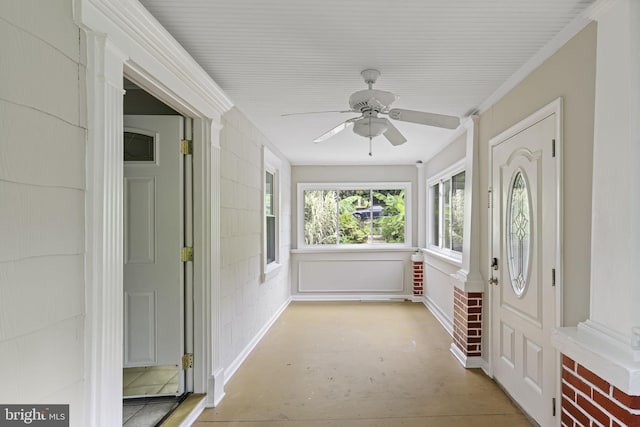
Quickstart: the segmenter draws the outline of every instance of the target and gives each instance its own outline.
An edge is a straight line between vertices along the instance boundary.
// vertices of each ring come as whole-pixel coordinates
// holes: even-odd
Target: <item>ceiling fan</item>
[[[369,139],[370,145],[369,155],[371,155],[371,139],[382,134],[393,146],[401,145],[407,141],[397,128],[387,118],[379,116],[385,115],[394,120],[402,121],[450,129],[456,129],[461,121],[458,117],[396,108],[390,108],[391,104],[399,98],[391,92],[373,89],[373,85],[381,73],[375,69],[366,69],[360,72],[369,89],[354,92],[349,99],[350,110],[337,111],[343,113],[360,113],[360,116],[348,119],[313,140],[313,142],[318,143],[326,140],[351,126],[356,134]]]

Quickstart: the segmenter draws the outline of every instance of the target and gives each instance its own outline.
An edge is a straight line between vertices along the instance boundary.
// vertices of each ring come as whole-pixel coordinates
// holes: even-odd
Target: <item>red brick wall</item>
[[[459,349],[468,357],[481,356],[482,352],[481,345],[482,319],[482,293],[466,293],[456,287],[454,294],[454,342]]]
[[[629,396],[567,356],[562,355],[562,426],[570,427],[585,426],[598,426],[613,427],[628,426],[633,427],[640,426],[640,396]]]
[[[424,288],[424,265],[423,261],[413,261],[413,296],[422,296]]]

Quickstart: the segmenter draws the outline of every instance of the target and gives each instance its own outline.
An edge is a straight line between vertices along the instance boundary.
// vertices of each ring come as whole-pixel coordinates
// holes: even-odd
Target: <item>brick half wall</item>
[[[562,359],[562,427],[592,426],[618,427],[622,426],[640,427],[640,396],[631,396],[623,392],[594,373],[563,354]]]
[[[483,294],[476,292],[465,292],[456,287],[454,291],[454,316],[453,333],[454,343],[462,352],[466,357],[480,357],[482,353],[481,345],[482,325],[482,306]]]

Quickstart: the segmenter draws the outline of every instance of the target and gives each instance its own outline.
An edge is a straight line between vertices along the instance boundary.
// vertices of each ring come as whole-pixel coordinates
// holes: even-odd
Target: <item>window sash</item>
[[[461,257],[463,248],[465,172],[463,168],[454,166],[434,179],[429,180],[428,185],[429,191],[430,213],[429,217],[430,221],[429,248],[456,257]]]
[[[411,244],[410,221],[410,183],[369,183],[365,186],[358,184],[333,183],[316,184],[298,183],[298,204],[299,230],[298,237],[299,247],[318,248],[407,246]],[[327,223],[319,230],[318,223]],[[311,222],[312,215],[319,220]],[[392,202],[397,202],[395,208]]]

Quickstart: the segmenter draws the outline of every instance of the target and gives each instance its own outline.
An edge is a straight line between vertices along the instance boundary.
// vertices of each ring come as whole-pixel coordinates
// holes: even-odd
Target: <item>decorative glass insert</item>
[[[530,196],[526,181],[522,171],[517,171],[512,182],[508,197],[508,201],[506,225],[506,240],[509,271],[513,290],[518,297],[524,294],[528,281],[528,272],[530,260],[531,225],[530,202]]]
[[[137,133],[124,131],[124,162],[154,162],[155,158],[154,154],[155,148],[155,142],[153,136]]]

